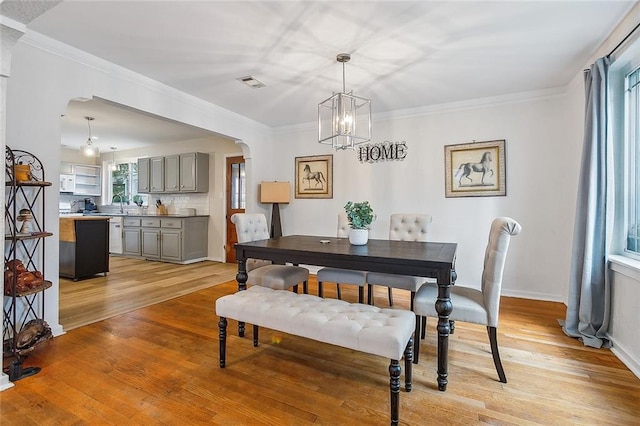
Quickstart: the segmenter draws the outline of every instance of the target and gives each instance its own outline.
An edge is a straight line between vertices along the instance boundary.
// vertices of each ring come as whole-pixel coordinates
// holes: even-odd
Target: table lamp
[[[279,203],[289,203],[290,199],[290,182],[261,182],[260,193],[260,203],[273,203],[270,233],[271,238],[277,238],[282,236],[282,229],[279,208]]]

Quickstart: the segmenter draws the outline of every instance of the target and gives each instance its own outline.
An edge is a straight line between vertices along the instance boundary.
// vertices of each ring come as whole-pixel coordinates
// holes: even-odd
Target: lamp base
[[[278,238],[282,236],[282,231],[280,215],[279,206],[278,202],[273,204],[270,233],[271,238]]]

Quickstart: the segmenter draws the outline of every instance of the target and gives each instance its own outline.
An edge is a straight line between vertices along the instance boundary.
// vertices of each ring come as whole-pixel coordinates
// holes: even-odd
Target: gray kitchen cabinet
[[[164,186],[165,192],[178,192],[180,188],[180,156],[178,155],[164,157]]]
[[[149,173],[149,191],[152,193],[159,193],[164,192],[164,157],[151,157],[149,165],[150,170]]]
[[[138,193],[150,193],[150,158],[138,158]]]
[[[180,178],[179,187],[180,192],[208,192],[209,176],[209,158],[208,154],[200,153],[192,153],[188,154],[181,154],[179,157],[179,174]]]
[[[152,218],[141,218],[141,255],[148,259],[159,259],[161,254],[160,247],[160,219],[156,217]]]
[[[142,241],[141,254],[142,256],[148,259],[160,259],[160,229],[155,229],[141,228],[141,243]]]
[[[123,255],[128,256],[134,256],[136,257],[141,256],[141,236],[140,219],[136,218],[125,218],[123,221]]]
[[[182,230],[165,229],[161,229],[160,234],[160,259],[167,261],[174,261],[178,262],[182,260],[181,250],[182,242]]]
[[[123,256],[141,257],[146,259],[180,263],[186,263],[193,260],[206,258],[208,254],[208,217],[204,216],[185,217],[149,216],[126,217],[123,222]]]
[[[161,157],[142,158],[138,159],[138,193],[204,193],[209,191],[209,155],[204,153],[188,153]]]

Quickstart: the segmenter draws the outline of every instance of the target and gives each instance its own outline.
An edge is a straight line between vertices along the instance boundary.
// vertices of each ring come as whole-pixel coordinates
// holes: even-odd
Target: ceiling
[[[28,28],[269,126],[277,127],[314,122],[317,118],[317,104],[342,88],[342,65],[336,62],[336,54],[349,52],[353,58],[346,66],[346,88],[356,95],[372,99],[373,114],[566,86],[635,3],[628,1],[290,1],[64,1],[28,24]],[[253,89],[236,80],[249,75],[264,83],[265,87]],[[86,141],[86,121],[79,117],[84,129]]]

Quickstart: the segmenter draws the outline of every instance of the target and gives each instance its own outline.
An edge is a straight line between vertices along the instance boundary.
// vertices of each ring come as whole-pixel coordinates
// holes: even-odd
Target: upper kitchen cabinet
[[[150,191],[149,181],[150,171],[150,158],[138,158],[138,188],[137,193],[149,193]]]
[[[101,196],[101,167],[96,165],[77,164],[67,163],[61,163],[61,181],[60,192],[70,192],[75,195],[90,196]],[[69,186],[69,182],[74,183]]]
[[[150,160],[149,171],[150,169],[149,178],[149,185],[151,193],[158,193],[165,192],[164,181],[164,157],[151,157]]]
[[[208,192],[209,174],[209,158],[208,154],[202,153],[189,153],[164,157],[142,158],[138,160],[139,185],[138,192],[143,193],[155,193],[159,192],[168,193],[181,193],[186,192],[199,193]]]
[[[164,157],[153,157],[149,158],[138,158],[138,193],[161,193],[165,192],[164,179]]]

